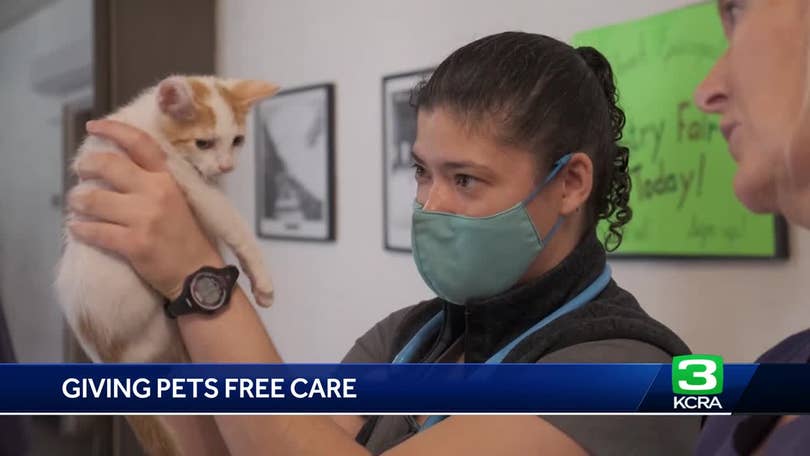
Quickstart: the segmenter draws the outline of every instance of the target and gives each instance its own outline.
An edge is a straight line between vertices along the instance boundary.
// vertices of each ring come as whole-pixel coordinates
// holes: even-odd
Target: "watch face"
[[[198,274],[193,280],[190,287],[190,291],[197,304],[204,309],[213,311],[221,307],[224,303],[226,292],[225,285],[220,278],[210,273],[204,272]]]

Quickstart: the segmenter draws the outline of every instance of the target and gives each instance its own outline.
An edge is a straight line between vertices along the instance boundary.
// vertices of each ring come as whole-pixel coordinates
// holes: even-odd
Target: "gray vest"
[[[416,352],[416,362],[429,363],[446,360],[448,349],[462,347],[466,363],[483,362],[522,333],[586,288],[605,269],[606,253],[594,234],[589,234],[562,263],[537,280],[515,288],[495,297],[472,301],[461,307],[437,298],[415,305],[402,320],[395,333],[389,360],[395,356],[425,323],[441,310],[445,311],[443,326],[436,338]],[[588,342],[613,339],[631,339],[650,344],[674,356],[691,353],[685,343],[668,328],[648,315],[632,295],[612,281],[596,299],[582,307],[561,317],[527,337],[506,356],[503,362],[518,363],[532,363],[549,354],[567,347]],[[376,452],[382,452],[418,432],[418,426],[413,417],[385,417],[371,416],[356,437],[357,442]],[[386,442],[384,448],[369,440],[375,432],[377,426],[393,427],[383,434],[402,436],[398,441]]]

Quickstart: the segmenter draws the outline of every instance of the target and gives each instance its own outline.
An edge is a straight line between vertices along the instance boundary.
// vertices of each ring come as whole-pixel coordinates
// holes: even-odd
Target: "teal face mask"
[[[537,232],[527,211],[527,206],[570,160],[570,153],[557,161],[548,176],[528,197],[511,208],[491,216],[483,217],[470,217],[448,213],[424,211],[419,203],[415,203],[412,221],[412,242],[413,256],[420,274],[428,286],[441,298],[455,304],[463,304],[473,298],[487,298],[507,290],[519,280],[543,248],[545,244],[543,237]],[[559,225],[559,220],[544,238],[549,239]]]

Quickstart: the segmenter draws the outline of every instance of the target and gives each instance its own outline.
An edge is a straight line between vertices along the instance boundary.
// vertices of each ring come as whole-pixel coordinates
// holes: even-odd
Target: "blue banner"
[[[723,364],[719,357],[697,355],[668,364],[358,364],[205,365],[201,364],[178,364],[108,365],[74,364],[52,365],[13,364],[0,365],[0,413],[117,413],[358,413],[448,414],[461,413],[698,413],[810,413],[810,365]]]

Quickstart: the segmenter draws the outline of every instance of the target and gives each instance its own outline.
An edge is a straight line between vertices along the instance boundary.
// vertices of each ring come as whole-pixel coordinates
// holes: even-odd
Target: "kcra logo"
[[[686,355],[674,357],[672,364],[672,374],[673,408],[677,410],[721,410],[724,409],[717,396],[723,392],[723,361],[721,356],[713,355]]]

